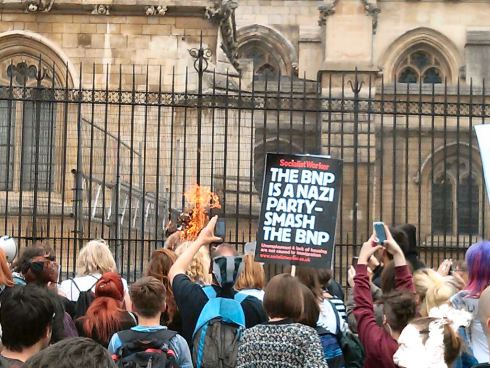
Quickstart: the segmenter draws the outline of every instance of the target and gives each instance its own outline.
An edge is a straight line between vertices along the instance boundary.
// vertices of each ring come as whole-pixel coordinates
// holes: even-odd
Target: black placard
[[[335,239],[335,232],[342,176],[342,160],[329,158],[324,156],[300,155],[267,153],[266,160],[262,198],[261,211],[259,221],[255,259],[260,262],[272,262],[293,265],[299,265],[323,268],[331,268]]]

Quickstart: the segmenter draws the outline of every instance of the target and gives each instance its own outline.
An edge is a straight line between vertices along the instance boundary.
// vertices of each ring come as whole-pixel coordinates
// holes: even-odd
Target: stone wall
[[[218,31],[217,26],[204,17],[204,5],[201,10],[192,15],[174,15],[169,11],[166,15],[144,16],[144,9],[132,10],[112,12],[107,15],[93,15],[89,9],[80,14],[79,10],[64,10],[29,14],[12,12],[4,8],[1,14],[0,31],[7,35],[13,32],[28,38],[35,38],[62,56],[69,65],[72,72],[77,71],[74,81],[78,88],[78,72],[82,70],[82,86],[91,87],[93,83],[92,72],[95,71],[95,84],[101,88],[105,87],[105,72],[110,74],[109,83],[111,87],[117,87],[119,83],[119,73],[121,65],[123,89],[131,89],[133,82],[133,64],[135,75],[135,84],[137,88],[144,88],[146,67],[150,65],[150,89],[158,90],[158,69],[162,67],[164,89],[170,89],[173,74],[175,70],[177,89],[183,89],[186,68],[192,68],[192,61],[187,50],[198,45],[201,32],[204,44],[216,54],[217,37]]]

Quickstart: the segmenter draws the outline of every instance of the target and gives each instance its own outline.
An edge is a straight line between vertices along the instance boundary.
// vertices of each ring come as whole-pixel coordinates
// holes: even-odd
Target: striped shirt
[[[330,300],[330,301],[334,306],[339,315],[339,317],[347,321],[347,318],[346,307],[343,301],[340,299],[334,296],[328,300]]]

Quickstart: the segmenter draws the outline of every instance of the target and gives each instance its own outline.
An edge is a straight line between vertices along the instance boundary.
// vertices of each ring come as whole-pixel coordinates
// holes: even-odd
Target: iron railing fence
[[[95,72],[109,68],[80,68],[80,74],[64,80],[55,75],[68,75],[69,71],[47,70],[41,60],[35,71],[20,77],[10,72],[10,83],[0,86],[0,211],[2,231],[16,238],[20,247],[41,239],[48,240],[55,249],[64,274],[76,273],[76,257],[83,244],[92,238],[104,238],[114,251],[121,272],[132,281],[140,275],[153,249],[162,246],[170,214],[185,210],[187,205],[183,194],[194,184],[205,185],[218,194],[221,202],[220,216],[227,220],[227,241],[238,246],[256,237],[265,152],[282,152],[329,155],[344,159],[344,178],[336,239],[335,274],[340,281],[345,281],[346,269],[362,242],[370,236],[373,220],[382,220],[391,225],[410,223],[416,226],[418,250],[424,263],[435,266],[443,258],[461,259],[468,246],[478,239],[488,237],[488,208],[478,148],[472,126],[486,123],[490,110],[484,83],[474,87],[472,82],[457,84],[388,84],[375,75],[356,72],[330,75],[319,82],[291,76],[268,80],[259,76],[247,79],[234,74],[206,71],[206,63],[196,63],[196,70],[189,70],[183,75],[163,73],[162,68],[138,67],[139,73],[116,72],[100,75]],[[282,271],[282,266],[269,266],[268,275]]]

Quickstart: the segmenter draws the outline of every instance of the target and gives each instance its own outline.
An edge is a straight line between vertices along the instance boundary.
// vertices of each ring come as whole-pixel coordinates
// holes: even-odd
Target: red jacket
[[[377,326],[373,309],[373,302],[368,274],[366,265],[356,265],[356,271],[354,293],[354,300],[355,306],[353,312],[358,324],[358,331],[359,337],[364,347],[366,356],[364,368],[395,368],[396,366],[393,361],[393,356],[398,348],[398,344],[384,328]],[[410,271],[407,266],[395,267],[395,284],[397,290],[405,290],[415,292]]]

